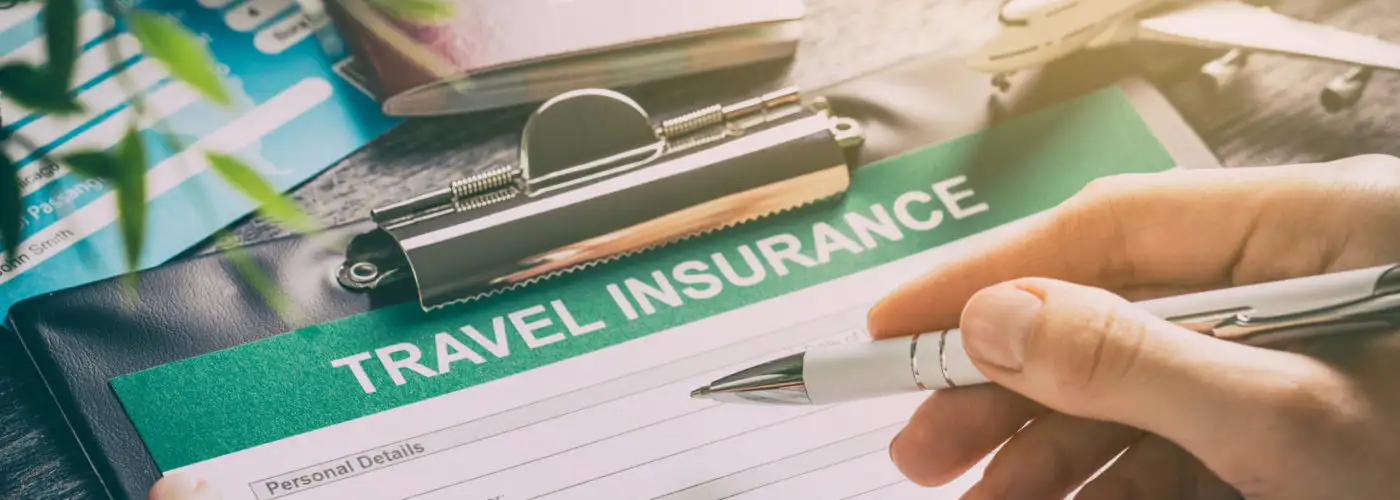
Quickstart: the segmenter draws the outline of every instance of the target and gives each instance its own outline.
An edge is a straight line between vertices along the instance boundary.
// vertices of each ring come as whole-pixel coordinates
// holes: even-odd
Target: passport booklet
[[[494,295],[425,312],[413,297],[385,298],[347,292],[330,275],[344,251],[293,237],[248,248],[306,313],[290,322],[271,312],[219,254],[170,264],[142,275],[143,303],[126,306],[118,283],[102,283],[19,304],[9,317],[112,497],[138,499],[163,474],[180,473],[207,481],[227,500],[314,499],[831,498],[958,498],[977,478],[979,467],[948,486],[929,491],[904,480],[889,461],[886,446],[924,396],[912,395],[827,407],[760,407],[691,400],[689,390],[738,368],[820,343],[862,341],[867,307],[904,281],[944,261],[1016,233],[1099,177],[1221,165],[1154,88],[1137,79],[1079,91],[990,124],[990,84],[952,61],[920,59],[814,92],[865,127],[867,137],[848,192],[834,202],[804,207]]]
[[[581,88],[614,88],[790,57],[797,50],[805,8],[803,0],[593,0],[582,2],[551,0],[446,0],[450,9],[441,19],[391,19],[401,37],[387,36],[384,29],[370,30],[365,18],[334,0],[300,0],[322,4],[354,57],[352,73],[362,75],[362,84],[382,102],[385,113],[396,116],[442,115],[469,112],[543,100],[560,93]],[[424,54],[407,54],[394,43],[398,39],[421,45]],[[437,61],[437,69],[425,66],[427,60]]]

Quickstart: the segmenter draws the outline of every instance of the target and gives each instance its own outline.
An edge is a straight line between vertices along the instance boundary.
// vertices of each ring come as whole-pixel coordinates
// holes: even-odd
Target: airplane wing
[[[1236,48],[1247,51],[1266,52],[1328,60],[1353,65],[1400,71],[1400,45],[1389,43],[1374,37],[1298,20],[1262,8],[1231,1],[1213,1],[1188,6],[1148,18],[1139,20],[1137,37],[1141,39],[1220,48]]]

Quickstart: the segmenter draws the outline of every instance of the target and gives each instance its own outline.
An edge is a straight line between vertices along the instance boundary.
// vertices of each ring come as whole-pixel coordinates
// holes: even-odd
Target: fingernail
[[[1017,372],[1023,367],[1026,344],[1037,316],[1043,305],[1042,301],[1034,295],[1009,285],[999,285],[977,293],[967,305],[963,315],[961,328],[966,348],[971,356],[983,362]]]
[[[897,443],[904,432],[902,428],[892,439],[888,447],[889,451],[889,456],[891,463],[895,462],[895,447]]]

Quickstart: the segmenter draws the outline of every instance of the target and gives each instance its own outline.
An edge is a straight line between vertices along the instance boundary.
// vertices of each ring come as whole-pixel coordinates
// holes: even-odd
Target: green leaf
[[[119,172],[117,192],[118,210],[121,230],[125,244],[128,269],[136,269],[143,251],[145,226],[147,211],[146,154],[138,130],[130,129],[116,148],[116,159],[119,164]]]
[[[24,107],[32,110],[60,115],[81,113],[83,109],[80,104],[61,88],[51,84],[45,73],[31,65],[23,63],[13,63],[0,68],[0,94]]]
[[[20,242],[22,225],[22,195],[16,168],[13,162],[6,153],[0,150],[0,236],[4,241],[4,250],[6,258],[13,258],[16,254],[17,248]]]
[[[103,152],[85,151],[65,156],[64,161],[71,170],[85,177],[115,181],[119,180],[117,174],[119,167],[114,157]]]
[[[455,6],[450,1],[442,0],[371,0],[375,7],[394,16],[404,20],[422,22],[433,22],[442,21],[452,18],[455,14]]]
[[[162,62],[174,76],[199,91],[207,98],[221,105],[228,106],[232,104],[232,99],[215,70],[216,64],[208,48],[198,37],[175,21],[163,15],[145,11],[134,11],[128,17],[130,31],[140,42],[146,54]]]
[[[47,0],[43,13],[44,25],[48,55],[47,69],[50,84],[66,93],[71,87],[71,80],[78,47],[77,19],[79,9],[78,0]]]
[[[317,228],[316,224],[291,201],[285,197],[256,171],[239,159],[222,153],[206,152],[206,156],[212,168],[228,182],[260,205],[259,211],[265,216],[292,231],[305,232],[313,231]]]
[[[128,268],[134,270],[139,263],[144,243],[144,233],[147,211],[146,154],[137,129],[129,129],[123,139],[112,152],[82,151],[64,158],[70,169],[82,176],[110,181],[115,187],[119,224],[125,247]]]

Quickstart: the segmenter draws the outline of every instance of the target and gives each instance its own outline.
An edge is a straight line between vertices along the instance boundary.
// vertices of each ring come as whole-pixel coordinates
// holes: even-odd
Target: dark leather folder
[[[335,272],[344,259],[343,247],[298,236],[260,243],[243,249],[297,305],[301,315],[294,325],[283,320],[243,278],[227,255],[213,254],[184,259],[139,274],[139,301],[133,302],[119,277],[19,302],[7,315],[8,327],[16,333],[104,487],[113,498],[142,499],[160,474],[108,384],[114,377],[416,298],[410,286],[368,294],[351,292],[336,281]],[[1000,94],[987,76],[963,69],[957,60],[921,57],[823,89],[803,89],[807,94],[826,96],[839,114],[857,119],[866,130],[866,139],[855,166],[969,133],[1002,119],[1108,85],[1121,85],[1160,140],[1183,167],[1218,167],[1217,161],[1164,99],[1141,80],[1122,80],[1101,71],[1095,61],[1064,65],[1054,72],[1026,73],[1013,78],[1010,90]],[[326,235],[355,233],[374,226],[367,220],[329,230]],[[666,91],[680,96],[690,83],[676,82]]]

